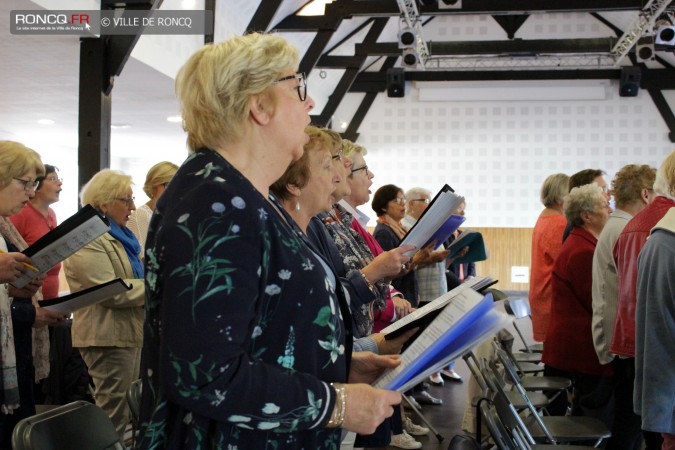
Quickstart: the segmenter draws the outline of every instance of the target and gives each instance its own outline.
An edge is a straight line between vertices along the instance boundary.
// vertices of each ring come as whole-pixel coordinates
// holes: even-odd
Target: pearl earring
[[[301,208],[300,205],[299,201],[296,201],[295,207],[295,211],[300,211]]]

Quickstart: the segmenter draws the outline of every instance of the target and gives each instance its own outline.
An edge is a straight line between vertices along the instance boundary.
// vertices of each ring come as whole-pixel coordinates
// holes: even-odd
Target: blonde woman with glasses
[[[334,449],[340,446],[341,429],[367,433],[393,413],[393,405],[401,402],[399,393],[378,389],[369,385],[386,364],[397,365],[395,360],[372,354],[350,354],[351,339],[342,320],[348,321],[348,308],[336,294],[336,276],[326,261],[308,245],[269,187],[284,174],[290,164],[303,156],[313,99],[308,95],[305,75],[298,72],[299,52],[280,36],[253,33],[204,47],[191,56],[177,76],[176,85],[189,146],[193,152],[173,178],[164,195],[159,199],[150,227],[146,252],[147,313],[143,357],[143,395],[141,405],[141,449],[264,449]],[[302,213],[311,194],[298,192],[303,201],[290,203]],[[327,152],[321,166],[328,172],[330,164]]]
[[[81,202],[83,206],[89,204],[108,219],[111,230],[84,247],[64,262],[64,268],[71,291],[77,292],[119,278],[132,285],[132,289],[91,306],[80,309],[74,313],[72,328],[73,347],[79,348],[94,383],[94,397],[96,402],[111,418],[121,437],[131,417],[125,395],[131,384],[139,375],[140,352],[143,340],[144,296],[144,269],[139,257],[140,245],[134,235],[126,226],[130,215],[135,208],[131,177],[119,171],[105,169],[94,175],[81,191]]]
[[[38,154],[20,143],[9,141],[0,141],[0,284],[0,337],[0,423],[0,449],[11,449],[11,436],[14,426],[22,419],[35,414],[34,382],[46,377],[49,371],[49,340],[46,325],[54,325],[65,319],[63,315],[40,308],[38,302],[42,297],[39,290],[45,276],[41,276],[20,290],[8,284],[29,269],[30,259],[20,252],[28,246],[8,218],[22,209],[34,195],[38,177],[44,175],[44,167]]]

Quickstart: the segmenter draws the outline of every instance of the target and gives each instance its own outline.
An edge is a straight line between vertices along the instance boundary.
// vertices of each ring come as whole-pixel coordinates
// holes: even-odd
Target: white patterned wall
[[[668,140],[668,130],[647,92],[641,90],[637,98],[622,98],[618,96],[618,82],[608,85],[606,101],[509,102],[417,102],[417,91],[408,82],[406,98],[389,98],[380,93],[361,126],[358,142],[368,149],[367,162],[376,175],[372,191],[385,184],[392,183],[406,189],[420,185],[435,191],[446,182],[467,198],[467,227],[532,227],[542,207],[538,199],[541,183],[550,173],[563,172],[570,175],[583,168],[599,168],[607,172],[607,182],[625,163],[649,164],[657,168],[665,156],[675,149],[675,145]],[[375,216],[369,205],[363,205],[364,211]]]
[[[419,101],[417,87],[407,82],[405,99],[387,98],[385,94],[379,94],[359,129],[358,143],[368,148],[367,162],[376,175],[372,191],[385,184],[393,183],[406,190],[417,185],[436,191],[446,182],[467,198],[467,227],[533,227],[542,206],[539,201],[539,189],[544,179],[555,171],[570,174],[586,168],[599,168],[607,172],[608,183],[623,165],[631,163],[649,164],[658,167],[665,156],[675,149],[675,144],[668,141],[668,130],[647,92],[642,90],[636,98],[618,97],[618,81],[605,81],[604,100],[496,101],[454,102],[450,101]],[[589,14],[583,13],[532,14],[518,31],[516,39],[593,38],[614,36],[614,32]],[[423,27],[427,41],[499,40],[506,38],[506,32],[489,16],[438,16]],[[349,94],[334,116],[333,127],[345,127],[361,99],[361,94]],[[625,28],[634,20],[634,13],[618,12],[603,15],[616,25]],[[675,91],[666,91],[664,95],[675,110]],[[369,205],[363,205],[363,210],[374,217]]]

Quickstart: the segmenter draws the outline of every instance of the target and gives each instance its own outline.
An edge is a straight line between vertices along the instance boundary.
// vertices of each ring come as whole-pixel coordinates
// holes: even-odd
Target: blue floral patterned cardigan
[[[147,312],[142,363],[143,392],[141,413],[142,449],[338,449],[341,431],[324,428],[336,399],[328,383],[346,381],[345,335],[335,290],[320,261],[301,238],[282,219],[266,199],[218,153],[206,150],[190,155],[159,200],[146,243],[146,280]]]

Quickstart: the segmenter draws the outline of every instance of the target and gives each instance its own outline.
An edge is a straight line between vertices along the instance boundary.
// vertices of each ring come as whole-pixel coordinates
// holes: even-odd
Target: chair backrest
[[[502,346],[495,341],[493,343],[493,347],[497,356],[504,368],[506,373],[512,384],[516,384],[520,385],[521,381],[520,377],[518,373],[519,369],[518,368],[517,363],[513,357],[513,355],[508,353]]]
[[[140,406],[142,391],[142,379],[138,379],[131,383],[126,395],[127,402],[129,406],[131,415],[132,417],[132,421],[137,422],[140,415]]]
[[[106,450],[110,449],[121,450],[125,448],[112,422],[103,410],[93,404],[83,401],[77,401],[21,420],[15,427],[12,437],[13,450],[71,450],[75,449],[98,450]]]
[[[536,408],[530,400],[526,392],[520,383],[520,380],[512,368],[504,366],[504,368],[511,381],[525,403],[535,421],[552,444],[557,443],[550,431],[541,418]],[[494,363],[491,363],[487,372],[494,378],[498,379],[500,375],[498,370]],[[500,387],[498,390],[503,396],[506,402],[508,402],[517,416],[517,414],[515,409],[508,399],[503,388]],[[506,357],[502,349],[498,349],[497,354],[501,362]]]
[[[466,363],[469,369],[480,388],[484,394],[488,388],[480,370],[478,361],[473,351],[469,351],[462,356]]]
[[[509,315],[513,315],[517,319],[528,317],[531,318],[529,302],[523,298],[509,298],[503,301],[505,310]],[[513,321],[512,324],[515,330],[519,336],[527,352],[531,353],[532,351],[526,341],[521,331],[517,325],[517,321]]]
[[[491,400],[486,398],[482,398],[479,403],[480,412],[495,443],[500,450],[521,450],[511,438],[508,431],[505,427],[498,415],[495,407]]]
[[[507,313],[514,316],[517,319],[519,319],[531,316],[530,307],[528,301],[524,298],[508,298],[504,300],[504,306]]]

